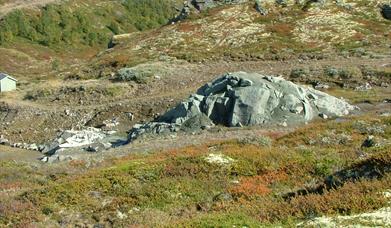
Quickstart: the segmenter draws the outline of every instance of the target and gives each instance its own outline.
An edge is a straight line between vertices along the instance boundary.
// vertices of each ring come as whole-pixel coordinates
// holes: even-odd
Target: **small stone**
[[[37,145],[36,144],[32,144],[30,145],[29,145],[27,149],[29,150],[33,150],[38,151],[39,149]]]
[[[320,112],[319,117],[323,119],[328,119],[328,116],[326,114],[322,113],[321,114]]]
[[[367,91],[372,89],[372,86],[368,83],[365,84],[360,86],[359,86],[354,89],[357,91]]]
[[[0,145],[10,145],[9,140],[2,137],[0,139]]]
[[[365,148],[375,147],[377,144],[374,136],[373,135],[369,135],[362,144],[361,147],[367,147]]]
[[[41,161],[46,163],[47,162],[49,161],[49,157],[46,156],[40,159]]]
[[[288,127],[288,125],[286,121],[285,121],[281,123],[280,122],[279,126],[286,127]]]
[[[128,216],[120,211],[118,209],[117,211],[117,218],[123,220],[121,219],[126,219]]]
[[[128,113],[125,113],[127,117],[130,121],[133,121],[134,119],[134,114],[130,112],[126,112]]]
[[[64,111],[66,116],[69,116],[71,114],[70,110],[67,109]]]

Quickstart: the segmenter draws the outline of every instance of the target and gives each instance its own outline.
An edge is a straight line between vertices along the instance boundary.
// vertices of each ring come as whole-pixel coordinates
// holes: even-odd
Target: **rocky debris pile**
[[[84,130],[78,130],[80,131],[72,130],[67,130],[60,133],[56,139],[45,147],[42,151],[46,156],[41,161],[47,162],[51,162],[61,160],[61,153],[68,149],[73,148],[80,148],[86,151],[91,152],[96,152],[108,149],[114,146],[115,144],[106,139],[114,132],[106,132],[99,129],[90,127]]]
[[[9,146],[16,148],[24,149],[29,150],[39,151],[43,151],[45,147],[44,145],[38,145],[34,143],[33,144],[23,143],[11,143],[8,139],[3,136],[5,135],[0,135],[0,145]]]
[[[391,20],[391,4],[384,4],[381,8],[381,12],[384,18],[390,20]]]
[[[354,89],[357,91],[366,91],[371,90],[373,89],[370,83],[367,82],[363,85],[358,86]]]
[[[160,117],[154,122],[142,125],[138,125],[130,131],[128,139],[131,141],[144,133],[175,132],[184,127],[191,128],[192,130],[203,129],[213,126],[214,124],[223,125],[230,127],[238,127],[255,125],[288,126],[302,124],[323,116],[330,118],[347,115],[356,108],[345,101],[334,97],[320,91],[295,84],[280,77],[267,76],[254,73],[236,72],[238,73],[228,73],[201,87],[197,92],[181,103]]]
[[[141,124],[137,124],[133,126],[128,135],[128,141],[132,141],[138,138],[142,135],[147,134],[165,134],[170,133],[177,132],[181,129],[179,124],[172,123],[156,122],[149,122],[151,123]]]
[[[10,145],[12,146],[10,147],[13,147],[23,149],[29,150],[38,151],[42,152],[45,148],[45,146],[43,145],[38,145],[34,143],[33,144],[23,143],[14,143]]]
[[[120,123],[118,119],[119,118],[113,118],[105,120],[104,120],[101,126],[99,127],[105,130],[109,130],[113,129],[119,125],[120,125]]]

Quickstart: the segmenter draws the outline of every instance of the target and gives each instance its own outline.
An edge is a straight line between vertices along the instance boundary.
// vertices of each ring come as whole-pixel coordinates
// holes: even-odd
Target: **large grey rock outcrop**
[[[343,100],[334,97],[320,91],[295,84],[282,78],[262,75],[253,73],[238,72],[224,75],[216,80],[201,87],[196,93],[160,118],[162,122],[181,124],[193,117],[204,113],[215,124],[220,124],[228,126],[241,126],[271,124],[279,124],[285,122],[289,124],[298,124],[308,122],[322,114],[332,117],[336,117],[348,114],[355,108]]]
[[[254,73],[236,72],[238,73],[228,73],[201,87],[198,91],[159,118],[155,122],[143,125],[138,125],[129,136],[130,141],[141,133],[148,132],[156,132],[157,126],[160,132],[167,131],[172,132],[176,131],[184,126],[188,129],[192,126],[195,128],[206,128],[215,124],[230,126],[273,125],[294,125],[306,123],[316,118],[327,116],[329,118],[347,115],[356,108],[345,101],[308,87],[297,85],[282,78],[262,75]]]

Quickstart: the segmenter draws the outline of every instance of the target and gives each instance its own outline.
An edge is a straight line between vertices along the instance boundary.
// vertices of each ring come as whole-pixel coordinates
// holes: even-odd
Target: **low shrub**
[[[292,78],[304,78],[308,76],[309,76],[310,72],[309,69],[303,68],[296,68],[291,71],[290,76]]]
[[[340,70],[339,73],[340,78],[345,79],[361,78],[362,77],[362,73],[360,69],[357,67],[348,67]]]
[[[115,80],[118,81],[133,81],[137,83],[146,83],[147,79],[153,75],[149,72],[141,71],[131,68],[123,68],[119,70],[115,76]]]

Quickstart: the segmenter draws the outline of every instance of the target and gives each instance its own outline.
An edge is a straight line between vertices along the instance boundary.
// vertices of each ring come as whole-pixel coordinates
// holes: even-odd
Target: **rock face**
[[[325,115],[329,118],[343,116],[348,114],[356,108],[342,100],[317,90],[298,85],[279,77],[266,76],[254,73],[236,72],[238,73],[228,73],[203,86],[194,94],[159,118],[155,122],[143,125],[137,126],[136,129],[155,129],[156,126],[165,127],[180,129],[182,126],[198,128],[204,128],[217,124],[231,127],[235,127],[257,125],[280,125],[285,126],[302,124]],[[130,134],[129,141],[134,138]],[[133,130],[133,132],[139,132],[139,130]]]
[[[191,118],[199,115],[204,114],[215,124],[220,124],[228,126],[243,126],[267,124],[277,124],[285,122],[289,124],[296,124],[308,122],[322,114],[333,117],[346,115],[355,108],[344,101],[331,96],[325,93],[309,88],[297,85],[278,77],[266,76],[239,72],[237,73],[227,74],[202,87],[186,101],[183,102],[160,118],[160,121],[170,123],[182,124]]]

